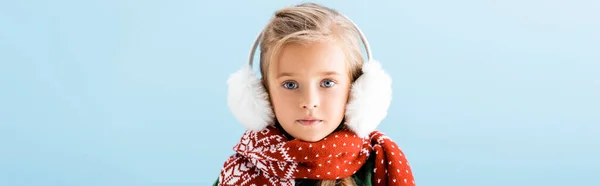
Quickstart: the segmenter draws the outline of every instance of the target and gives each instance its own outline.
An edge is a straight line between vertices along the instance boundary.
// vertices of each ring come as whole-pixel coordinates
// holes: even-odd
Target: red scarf
[[[381,132],[376,131],[371,133],[368,138],[359,138],[352,132],[348,130],[337,131],[320,141],[316,142],[306,142],[298,140],[288,140],[280,130],[272,126],[270,126],[259,132],[246,131],[237,145],[233,148],[236,153],[227,159],[221,171],[219,179],[219,185],[233,185],[237,186],[256,185],[278,185],[293,186],[296,179],[333,180],[351,176],[358,171],[372,153],[376,156],[372,180],[373,185],[383,185],[415,186],[414,179],[409,165],[403,153],[395,143]]]

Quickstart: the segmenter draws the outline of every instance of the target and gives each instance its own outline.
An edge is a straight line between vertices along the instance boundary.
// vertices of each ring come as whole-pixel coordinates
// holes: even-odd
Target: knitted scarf
[[[373,185],[387,185],[410,186],[415,185],[410,167],[401,149],[389,138],[382,133],[377,131],[371,133],[368,138],[360,138],[346,128],[335,132],[318,142],[306,142],[295,139],[289,141],[280,130],[272,125],[261,131],[255,132],[249,130],[244,133],[239,143],[233,147],[235,154],[229,157],[224,164],[219,177],[219,185],[233,185],[237,186],[256,185],[266,185],[273,186],[278,185],[293,186],[296,179],[333,180],[351,176],[363,165],[370,155],[376,155],[375,160],[372,181]]]

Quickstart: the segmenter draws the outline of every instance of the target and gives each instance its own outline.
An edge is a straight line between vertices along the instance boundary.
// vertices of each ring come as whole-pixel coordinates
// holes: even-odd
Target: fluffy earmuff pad
[[[381,121],[385,118],[392,99],[392,81],[390,76],[381,68],[381,64],[377,61],[373,60],[364,64],[362,70],[363,74],[353,83],[350,93],[349,101],[346,107],[345,115],[346,125],[360,137],[366,137],[377,128]]]
[[[256,77],[250,66],[247,66],[230,75],[227,81],[229,87],[228,92],[228,105],[236,119],[247,129],[252,130],[257,132],[263,129],[273,123],[274,116],[268,95],[260,79]]]

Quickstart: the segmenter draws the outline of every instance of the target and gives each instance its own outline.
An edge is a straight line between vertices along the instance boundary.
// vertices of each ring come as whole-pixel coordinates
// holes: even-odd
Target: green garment
[[[353,175],[352,176],[357,186],[372,186],[372,176],[374,168],[374,161],[375,156],[370,156],[369,158],[361,168]],[[314,185],[314,180],[310,180],[298,179],[297,178],[295,186],[309,186]],[[213,186],[217,186],[218,184],[218,179],[214,182]]]

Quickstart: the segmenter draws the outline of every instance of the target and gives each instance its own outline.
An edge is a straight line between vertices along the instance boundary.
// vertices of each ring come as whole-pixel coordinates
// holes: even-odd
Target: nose
[[[307,104],[303,105],[304,110],[305,109],[308,109],[317,108],[317,105],[315,104],[311,106],[310,104]]]
[[[302,109],[307,109],[309,110],[317,108],[319,105],[319,96],[317,90],[316,90],[313,88],[307,88],[307,89],[303,91],[303,100],[300,105]]]

